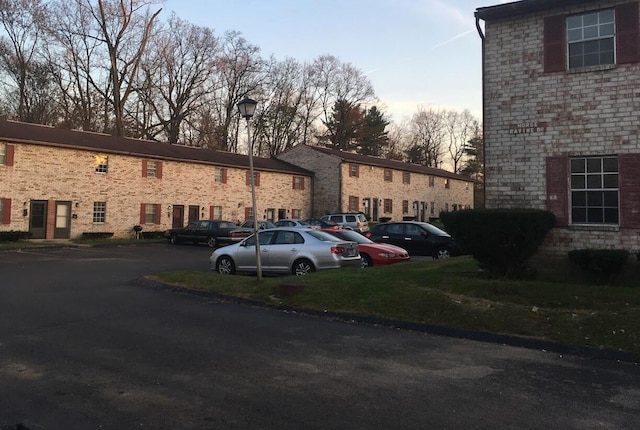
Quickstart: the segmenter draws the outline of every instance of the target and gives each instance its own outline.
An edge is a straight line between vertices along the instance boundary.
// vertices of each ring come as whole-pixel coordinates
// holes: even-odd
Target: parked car
[[[306,219],[308,220],[303,220],[312,227],[320,229],[341,229],[346,228],[334,222],[329,220],[315,219]]]
[[[446,258],[457,254],[458,250],[454,240],[448,233],[427,222],[407,221],[396,221],[375,225],[368,236],[373,242],[392,244],[406,249],[410,255],[422,255],[431,256],[434,258]]]
[[[255,232],[254,227],[254,220],[247,220],[237,228],[230,231],[227,237],[219,237],[217,243],[218,246],[222,246],[237,242],[249,236]],[[261,230],[275,228],[275,224],[269,221],[258,221],[258,229]]]
[[[321,217],[321,220],[330,221],[334,222],[344,227],[348,227],[360,233],[365,233],[369,231],[369,227],[368,222],[366,216],[362,213],[338,213],[336,214],[328,214]]]
[[[174,228],[166,231],[165,235],[173,245],[181,242],[202,243],[207,243],[207,245],[214,248],[218,246],[218,242],[220,238],[228,237],[231,231],[237,228],[235,222],[219,220],[199,220],[189,222],[187,226],[182,228]]]
[[[310,227],[309,224],[302,220],[296,219],[281,219],[274,223],[276,227],[293,227],[306,228]]]
[[[375,243],[361,234],[351,230],[343,229],[323,229],[326,231],[344,240],[350,240],[358,243],[358,248],[361,258],[361,267],[377,266],[409,261],[410,257],[406,250],[395,245],[380,243]]]
[[[360,263],[360,256],[358,250],[357,243],[340,239],[328,233],[314,229],[290,228],[284,227],[280,228],[263,230],[259,232],[261,263],[263,273],[270,273],[304,275],[314,271],[319,270],[349,266],[358,267]],[[223,274],[234,274],[240,272],[257,273],[255,242],[255,233],[240,242],[216,249],[210,256],[211,269]]]

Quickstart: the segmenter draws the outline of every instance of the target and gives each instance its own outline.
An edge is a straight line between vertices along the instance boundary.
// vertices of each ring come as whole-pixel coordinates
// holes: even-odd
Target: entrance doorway
[[[198,221],[200,219],[199,212],[200,207],[198,206],[191,205],[189,206],[188,221],[190,222],[194,221]]]
[[[182,205],[173,205],[172,214],[172,228],[182,228],[183,226],[184,214],[184,206]]]
[[[47,216],[46,218],[48,203],[46,200],[35,200],[30,202],[29,232],[32,239],[46,239],[46,226]]]
[[[55,218],[54,239],[66,239],[70,238],[71,222],[71,202],[67,201],[56,201],[55,204]]]

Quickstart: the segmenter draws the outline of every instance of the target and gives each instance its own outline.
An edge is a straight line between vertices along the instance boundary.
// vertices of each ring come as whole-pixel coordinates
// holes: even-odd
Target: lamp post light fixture
[[[259,233],[257,215],[254,168],[253,163],[253,143],[251,139],[250,127],[249,120],[253,117],[258,102],[245,96],[246,97],[237,104],[240,115],[245,118],[248,138],[248,151],[250,174],[250,181],[252,200],[252,212],[254,225],[255,239],[255,247],[257,270],[257,278],[259,282],[262,278],[262,270],[259,237]]]

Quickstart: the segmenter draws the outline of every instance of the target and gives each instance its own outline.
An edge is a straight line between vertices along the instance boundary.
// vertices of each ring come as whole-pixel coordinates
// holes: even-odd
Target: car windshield
[[[352,230],[339,230],[336,235],[350,241],[356,242],[360,244],[369,244],[374,242],[365,237],[361,234]]]
[[[342,239],[341,239],[329,233],[318,230],[311,230],[307,231],[307,233],[312,236],[321,241],[330,242],[339,242],[344,240]]]
[[[421,223],[420,225],[431,234],[442,236],[450,236],[449,234],[433,225],[429,223]]]

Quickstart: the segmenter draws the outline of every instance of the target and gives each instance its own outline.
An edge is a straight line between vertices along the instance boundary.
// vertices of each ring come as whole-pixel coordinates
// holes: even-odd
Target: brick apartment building
[[[33,238],[53,239],[78,237],[85,233],[114,233],[114,237],[132,237],[134,225],[142,225],[143,232],[160,231],[181,226],[194,219],[223,219],[238,222],[252,218],[250,180],[248,157],[244,155],[161,143],[10,121],[0,121],[0,231],[14,230],[31,232]],[[258,219],[309,218],[331,212],[365,212],[375,221],[385,218],[400,219],[409,216],[424,220],[438,217],[440,211],[471,207],[473,203],[473,181],[443,170],[360,155],[299,145],[276,159],[254,157]]]
[[[473,207],[473,180],[444,170],[398,161],[306,145],[298,145],[281,154],[279,158],[314,172],[315,176],[315,185],[313,215],[320,216],[326,213],[343,212],[364,212],[373,222],[388,218],[399,220],[408,217],[424,221],[438,218],[441,211],[457,210]]]
[[[187,220],[208,218],[241,221],[252,218],[250,179],[247,156],[243,155],[77,131],[9,121],[0,121],[0,230],[30,231],[33,238],[55,239],[80,237],[84,232],[111,232],[116,237],[131,237],[134,225],[142,225],[143,231],[161,231],[186,224]],[[313,173],[276,159],[254,158],[259,219],[272,219],[310,216]]]
[[[484,21],[484,32],[478,27],[483,43],[483,85],[486,207],[527,207],[551,210],[556,216],[557,222],[544,247],[546,252],[561,254],[576,248],[621,248],[633,251],[640,249],[640,72],[640,16],[638,2],[607,0],[526,0],[480,8],[475,13],[476,19]]]

